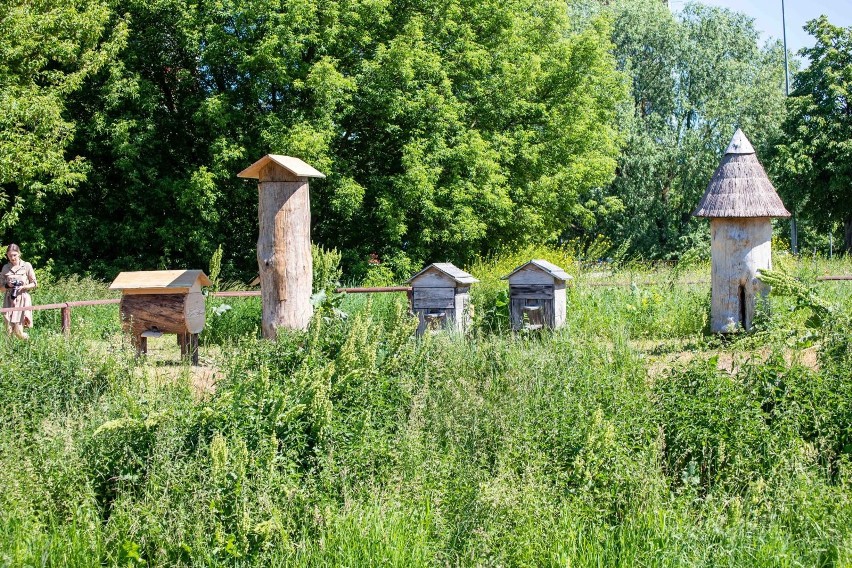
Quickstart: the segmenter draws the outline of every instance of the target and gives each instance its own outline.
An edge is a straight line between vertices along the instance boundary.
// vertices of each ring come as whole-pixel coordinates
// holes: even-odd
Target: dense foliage
[[[834,26],[824,16],[808,23],[805,29],[815,38],[815,46],[802,49],[809,65],[795,76],[794,89],[788,101],[788,115],[784,125],[784,139],[777,149],[778,155],[776,166],[782,184],[783,193],[801,215],[819,229],[828,233],[835,232],[842,227],[843,245],[847,251],[852,251],[852,135],[852,27],[845,28]]]
[[[676,17],[663,2],[646,0],[619,3],[615,9],[614,40],[620,68],[631,78],[632,104],[625,118],[627,143],[620,157],[617,176],[609,191],[625,205],[621,211],[605,219],[600,231],[616,243],[629,243],[630,251],[645,257],[679,256],[693,248],[709,251],[706,223],[691,217],[736,127],[744,130],[762,158],[766,158],[769,145],[774,139],[784,116],[783,81],[783,50],[778,42],[761,46],[753,20],[740,13],[688,3]]]
[[[42,198],[52,193],[68,193],[84,182],[91,163],[79,156],[65,154],[74,137],[78,117],[68,117],[69,100],[94,75],[107,65],[124,44],[126,29],[121,19],[110,21],[110,9],[100,1],[51,1],[3,0],[0,4],[0,136],[0,232],[15,225],[26,209],[39,206]]]
[[[58,334],[58,321],[40,319],[29,343],[0,339],[0,564],[57,566],[295,566],[580,565],[718,566],[847,565],[852,561],[852,382],[849,317],[813,327],[813,315],[849,312],[852,297],[844,283],[777,285],[776,318],[765,319],[756,333],[722,342],[705,335],[707,285],[687,283],[707,276],[707,265],[657,272],[629,265],[605,279],[572,266],[577,280],[570,293],[567,328],[556,333],[511,335],[494,324],[494,289],[511,257],[478,263],[483,290],[474,289],[478,326],[468,338],[433,334],[416,341],[403,298],[350,296],[342,304],[346,319],[324,305],[307,332],[282,333],[278,342],[258,340],[259,303],[251,298],[210,315],[200,369],[179,365],[173,339],[150,340],[149,361],[134,361],[128,341],[119,334],[115,306],[75,309],[72,342]],[[785,273],[808,281],[825,270],[850,270],[850,263],[814,264],[778,259]],[[38,294],[65,293],[65,287],[98,287],[88,280],[46,285]],[[536,254],[568,264],[566,251],[535,250]]]
[[[782,49],[777,41],[761,46],[753,21],[739,13],[690,3],[675,13],[658,0],[625,1],[369,0],[319,2],[252,0],[90,0],[76,4],[8,1],[3,6],[0,77],[0,239],[23,244],[26,257],[57,272],[111,278],[118,270],[202,266],[222,244],[222,272],[230,279],[250,279],[254,272],[257,197],[254,183],[234,175],[262,155],[272,152],[299,156],[329,176],[312,184],[313,240],[342,251],[347,277],[361,278],[376,260],[397,280],[430,261],[469,262],[477,256],[533,244],[579,242],[589,246],[608,240],[600,256],[671,258],[706,254],[707,227],[689,216],[736,126],[744,129],[790,205],[803,216],[805,247],[817,244],[812,231],[850,230],[848,203],[848,106],[849,32],[822,19],[808,25],[817,45],[804,51],[810,64],[796,76],[794,96],[784,105]]]
[[[506,2],[495,1],[411,2],[389,1],[323,2],[236,0],[226,2],[110,0],[104,8],[112,25],[127,21],[126,47],[68,100],[66,113],[78,127],[68,152],[83,155],[91,166],[73,196],[53,195],[43,207],[26,215],[13,234],[27,245],[31,257],[50,257],[64,270],[108,276],[122,268],[201,264],[224,242],[226,270],[250,271],[257,228],[255,184],[235,179],[236,173],[267,152],[296,155],[328,174],[328,179],[312,183],[315,240],[344,251],[349,268],[374,253],[402,273],[425,261],[440,257],[461,262],[502,245],[549,241],[574,234],[607,211],[589,195],[612,178],[620,138],[616,126],[616,107],[627,93],[615,70],[606,19],[598,18],[576,31],[561,0]]]

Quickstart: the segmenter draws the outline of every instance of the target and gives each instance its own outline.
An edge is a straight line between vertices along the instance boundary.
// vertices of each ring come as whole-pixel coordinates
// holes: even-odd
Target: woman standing
[[[31,264],[22,260],[20,248],[15,244],[9,244],[6,255],[9,262],[3,265],[0,273],[5,291],[3,308],[33,306],[29,292],[37,286],[35,274]],[[33,324],[33,315],[31,310],[4,313],[8,333],[23,339],[29,339],[27,334],[23,328],[31,328]]]

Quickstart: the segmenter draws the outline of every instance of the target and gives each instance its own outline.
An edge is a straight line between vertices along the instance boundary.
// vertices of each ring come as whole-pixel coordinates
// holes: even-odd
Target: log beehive
[[[710,218],[712,267],[711,316],[711,330],[717,334],[751,329],[758,297],[765,300],[768,289],[758,278],[760,269],[771,269],[771,257],[772,217],[786,217],[790,216],[757,158],[753,146],[739,128],[732,139],[719,166],[711,179],[707,189],[693,215]]]
[[[159,271],[121,272],[109,288],[122,291],[120,310],[123,329],[130,333],[139,354],[147,351],[147,338],[165,333],[176,334],[183,355],[190,354],[194,364],[198,362],[197,344],[198,336],[205,326],[205,300],[200,288],[212,284],[201,270],[168,270]]]
[[[277,336],[277,328],[306,329],[314,312],[310,300],[312,289],[311,222],[310,205],[309,178],[325,178],[324,174],[297,158],[270,153],[239,173],[238,177],[258,180],[259,201],[258,207],[259,233],[257,245],[257,256],[262,297],[262,332],[264,337],[274,340]]]

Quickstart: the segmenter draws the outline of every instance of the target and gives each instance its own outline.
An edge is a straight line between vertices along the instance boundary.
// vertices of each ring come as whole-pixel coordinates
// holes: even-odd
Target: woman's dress
[[[10,263],[4,264],[0,273],[1,282],[8,284],[10,280],[15,280],[21,282],[25,285],[37,283],[34,271],[30,263],[23,261],[13,268]],[[25,307],[32,306],[31,296],[28,291],[18,291],[15,298],[12,298],[13,293],[13,289],[6,289],[3,304],[3,308],[14,307]],[[25,311],[8,312],[3,314],[7,324],[23,324],[24,327],[30,328],[33,324],[33,314],[32,310],[23,310]]]

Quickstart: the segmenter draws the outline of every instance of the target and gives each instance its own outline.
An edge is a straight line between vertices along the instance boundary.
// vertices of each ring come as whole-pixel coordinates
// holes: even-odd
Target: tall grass
[[[700,278],[682,268],[620,267],[607,278],[626,281],[626,287],[583,286],[597,277],[570,263],[579,280],[570,295],[567,326],[556,332],[516,336],[485,320],[467,337],[431,335],[416,340],[402,295],[344,297],[336,310],[321,308],[308,331],[283,333],[276,343],[257,339],[259,307],[255,299],[234,299],[227,321],[210,319],[205,356],[218,377],[214,394],[200,395],[192,384],[200,370],[136,360],[121,341],[99,339],[110,324],[106,316],[74,326],[71,342],[41,319],[30,343],[0,339],[0,565],[407,566],[472,565],[551,566],[839,566],[852,564],[852,361],[847,332],[817,336],[818,366],[802,364],[807,330],[792,298],[774,298],[771,316],[756,333],[723,343],[705,333],[707,288],[679,283]],[[493,259],[470,269],[482,280],[478,310],[486,312],[506,273],[529,258]],[[687,344],[695,352],[650,373],[649,340],[676,350]],[[852,271],[848,261],[803,266],[790,260],[790,269],[807,280],[824,271]],[[825,300],[852,308],[852,285],[824,284]],[[559,251],[531,251],[530,255],[569,265]],[[732,372],[720,367],[719,353],[733,354],[738,363]]]

